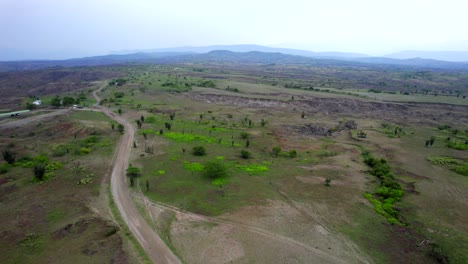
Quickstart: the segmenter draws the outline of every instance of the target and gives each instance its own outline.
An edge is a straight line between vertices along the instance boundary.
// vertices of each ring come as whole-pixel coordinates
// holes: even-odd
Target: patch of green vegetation
[[[49,212],[48,212],[47,216],[47,220],[50,224],[55,223],[59,221],[64,218],[66,214],[61,210],[53,210]]]
[[[19,244],[21,247],[26,248],[29,253],[35,254],[39,252],[44,248],[45,244],[45,238],[44,236],[37,233],[30,233],[26,235],[26,236]]]
[[[186,161],[184,161],[184,169],[191,172],[199,172],[203,171],[204,167],[202,164],[195,162],[191,163]]]
[[[437,165],[445,166],[456,165],[462,165],[464,162],[461,160],[455,159],[455,158],[440,156],[431,156],[427,157],[428,162],[429,160],[432,164]]]
[[[382,128],[377,131],[379,131],[383,133],[388,137],[393,138],[399,138],[403,135],[405,135],[405,132],[400,126],[388,123],[383,123],[381,124]]]
[[[239,170],[247,172],[250,175],[256,175],[269,170],[270,169],[266,166],[257,164],[250,164],[248,165],[236,165],[235,168]]]
[[[429,161],[433,164],[435,165],[448,167],[451,170],[461,175],[468,176],[468,162],[450,157],[438,156],[430,156],[426,158]]]
[[[369,151],[363,151],[362,155],[366,164],[371,168],[369,172],[372,175],[377,177],[380,182],[380,186],[374,194],[367,193],[363,196],[373,204],[376,211],[378,213],[385,217],[390,224],[404,225],[399,219],[399,211],[394,209],[394,204],[399,201],[400,201],[404,193],[400,185],[396,180],[394,176],[391,172],[390,167],[385,159],[377,159],[373,157]]]
[[[468,164],[465,163],[464,165],[456,167],[457,168],[452,168],[451,170],[461,175],[468,176]]]
[[[201,142],[212,143],[216,142],[216,139],[197,134],[187,133],[172,132],[168,132],[163,134],[164,136],[165,137],[178,142]]]
[[[463,141],[463,142],[459,140],[452,139],[449,141],[447,141],[447,147],[450,148],[458,150],[467,150],[468,148],[468,141]]]

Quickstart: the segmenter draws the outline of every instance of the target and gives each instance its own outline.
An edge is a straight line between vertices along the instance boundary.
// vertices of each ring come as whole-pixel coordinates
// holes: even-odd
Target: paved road
[[[126,169],[127,169],[135,131],[132,125],[126,120],[113,112],[109,109],[99,105],[100,99],[97,94],[103,87],[92,93],[97,102],[95,107],[115,121],[124,125],[125,132],[122,137],[113,161],[113,167],[111,177],[111,190],[114,201],[122,217],[129,229],[145,251],[151,260],[155,263],[182,263],[172,252],[153,229],[148,224],[140,213],[132,200],[126,177]]]

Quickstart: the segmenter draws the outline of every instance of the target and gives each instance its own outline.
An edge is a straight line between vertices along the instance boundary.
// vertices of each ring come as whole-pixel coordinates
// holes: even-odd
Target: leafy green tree
[[[55,107],[60,107],[61,105],[61,100],[59,96],[58,95],[51,100],[51,105]]]
[[[131,186],[134,186],[134,179],[140,176],[141,174],[141,172],[139,168],[137,167],[130,166],[127,168],[127,172],[126,175],[130,178],[130,182]]]
[[[117,128],[120,133],[123,134],[124,132],[124,126],[122,124],[118,124]]]
[[[141,122],[144,122],[145,121],[145,117],[142,115],[140,118]]]
[[[213,161],[210,161],[206,163],[205,163],[203,171],[204,176],[210,179],[218,179],[227,177],[228,175],[227,167],[221,162],[217,160]]]
[[[138,119],[136,121],[138,128],[141,128],[142,126],[142,121]]]
[[[37,106],[33,104],[28,102],[26,105],[26,109],[30,110],[34,110],[36,107]]]
[[[122,113],[122,109],[120,107],[118,110],[118,114],[121,115]]]
[[[73,105],[75,103],[75,99],[71,97],[64,97],[62,102],[64,106]]]

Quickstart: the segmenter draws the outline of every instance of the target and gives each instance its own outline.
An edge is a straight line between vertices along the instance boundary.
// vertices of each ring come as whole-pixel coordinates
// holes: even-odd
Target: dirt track
[[[0,124],[0,128],[11,128],[23,126],[30,123],[44,119],[50,117],[61,115],[66,113],[70,111],[70,109],[59,109],[61,110],[54,111],[46,114],[38,115],[33,116],[20,119],[3,123]]]
[[[180,263],[180,261],[165,244],[158,235],[147,223],[143,217],[139,212],[135,204],[133,203],[125,176],[134,136],[134,129],[128,121],[112,112],[110,109],[99,106],[100,99],[97,94],[103,87],[92,93],[97,102],[95,107],[115,121],[125,126],[125,131],[114,157],[111,178],[111,190],[114,201],[123,219],[132,233],[153,263]]]

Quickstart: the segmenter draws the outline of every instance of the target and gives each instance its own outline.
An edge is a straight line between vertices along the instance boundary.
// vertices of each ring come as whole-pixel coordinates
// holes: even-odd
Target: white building
[[[40,100],[35,100],[32,104],[37,106],[42,104],[42,101]]]

